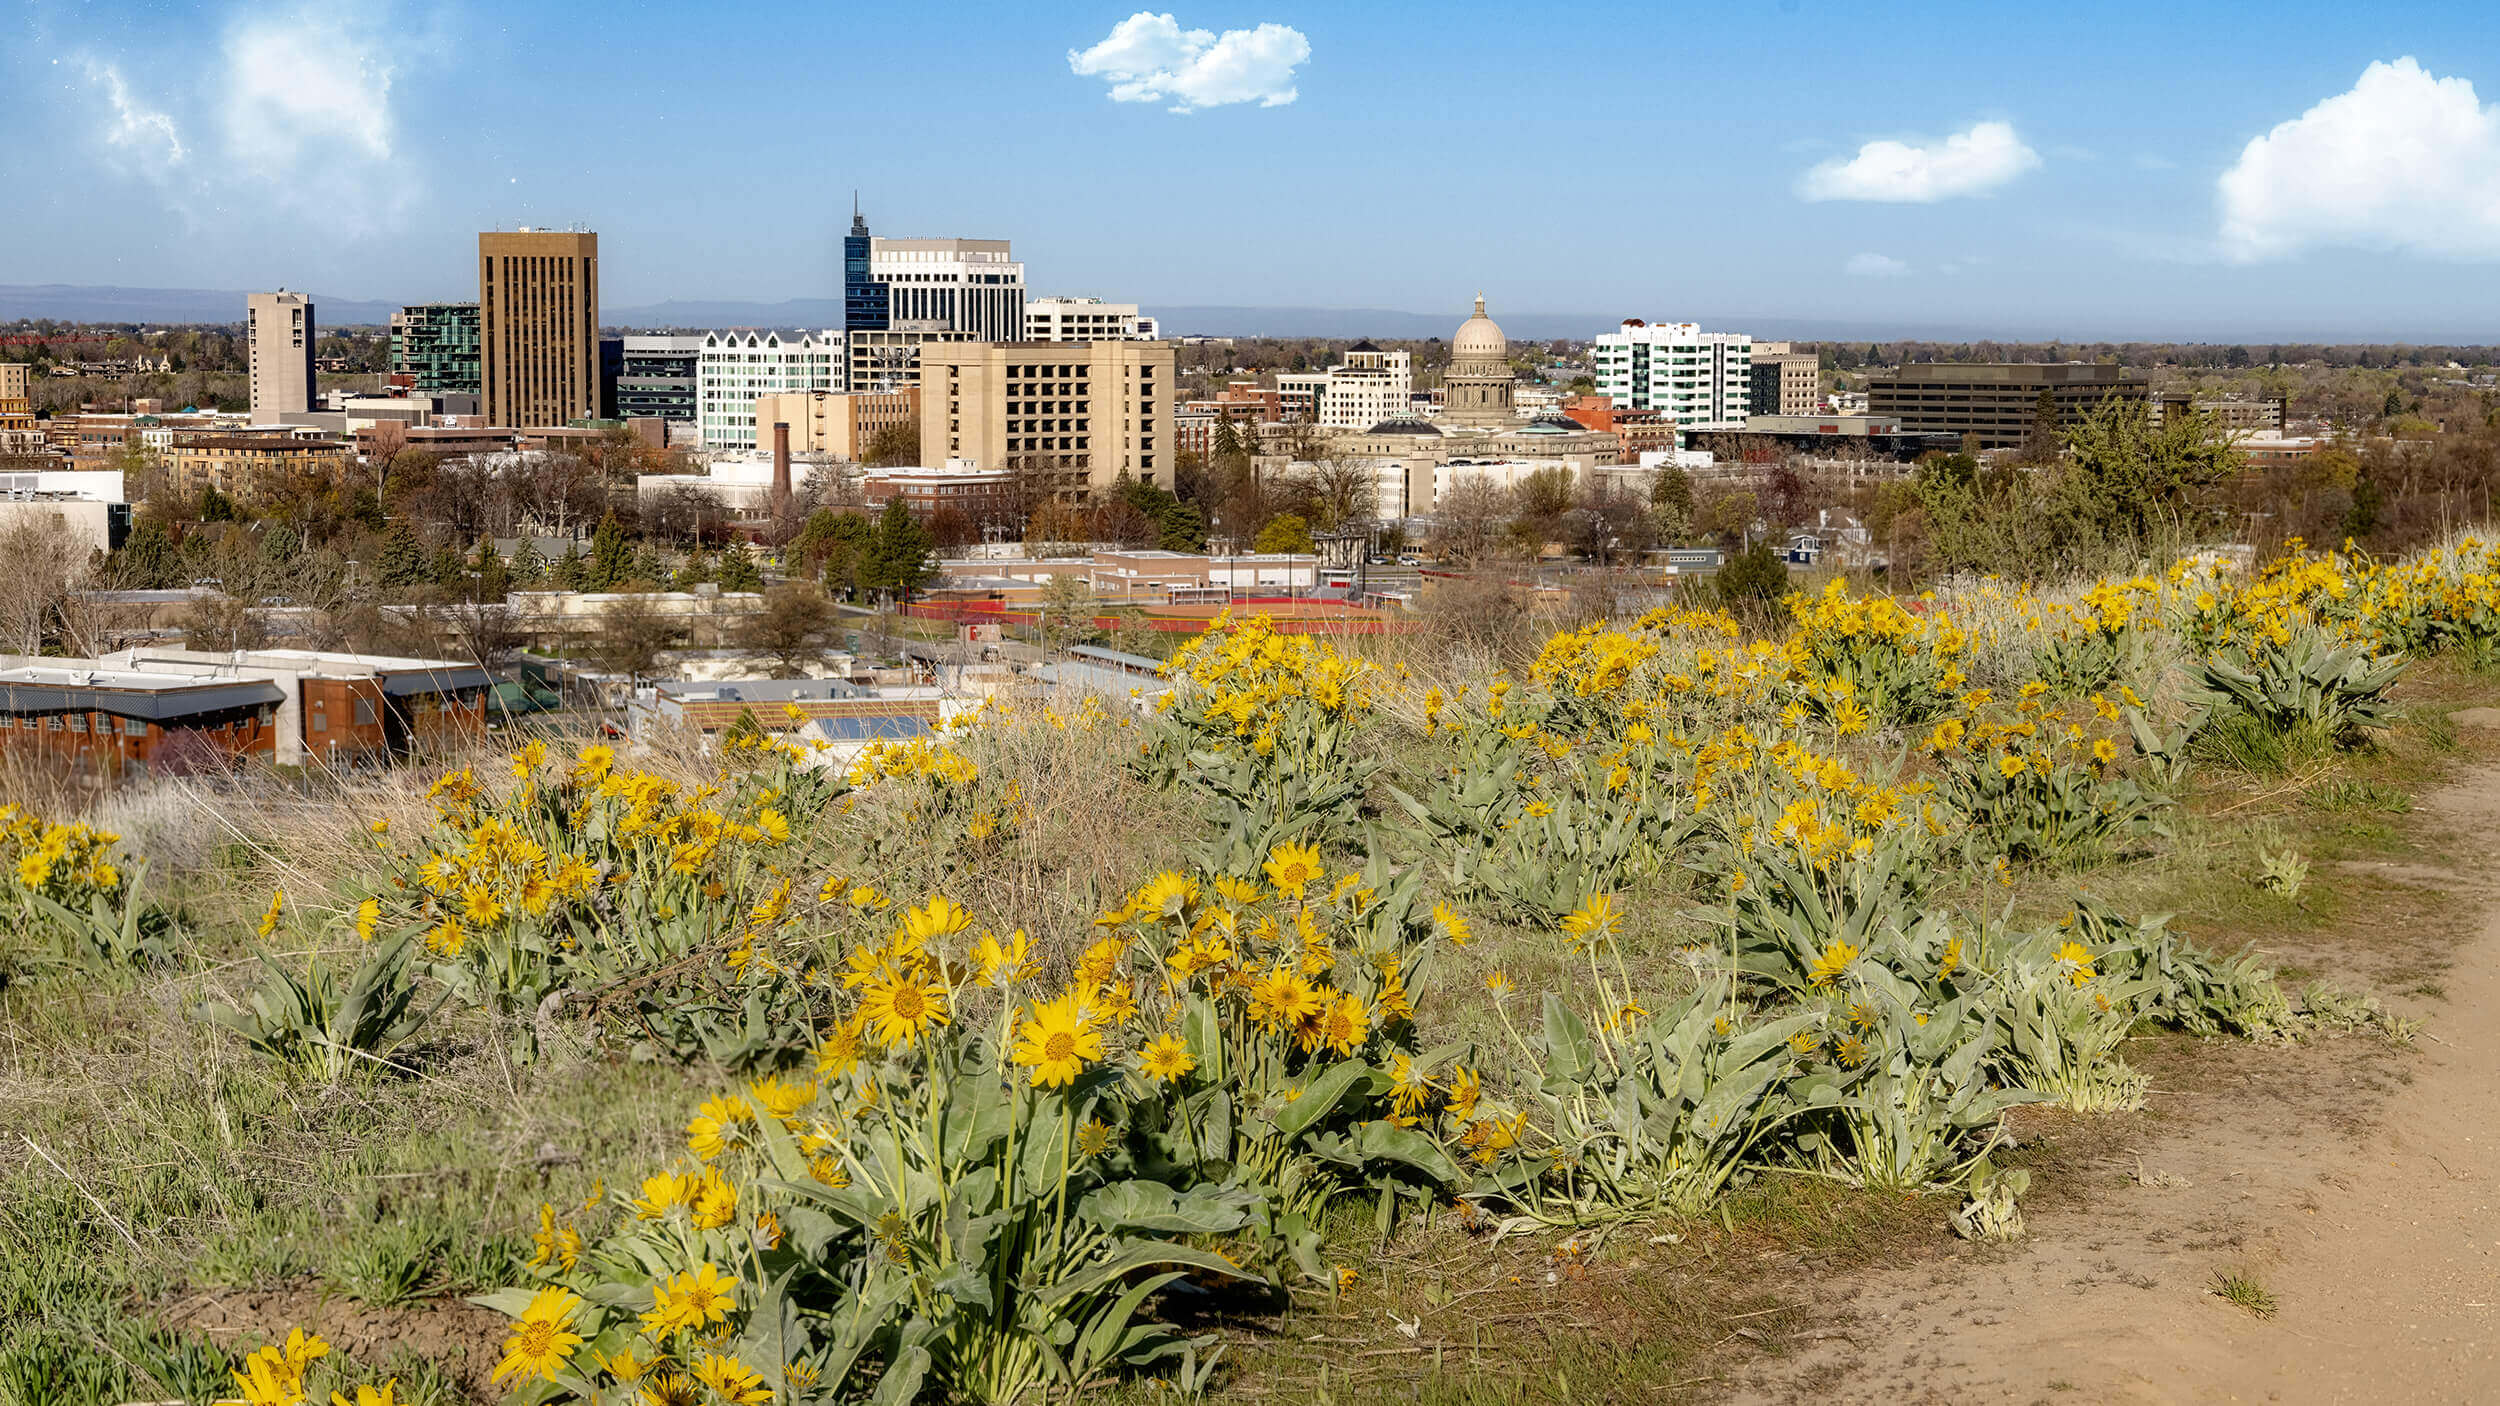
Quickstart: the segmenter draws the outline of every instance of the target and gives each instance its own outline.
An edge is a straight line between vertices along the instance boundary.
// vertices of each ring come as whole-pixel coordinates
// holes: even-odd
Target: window
[[[328,728],[327,718],[325,713],[316,712],[312,720],[313,730],[317,732],[326,732]]]
[[[83,713],[70,715],[69,725],[71,732],[84,733],[88,731],[88,716]]]
[[[355,722],[361,726],[371,726],[377,721],[372,700],[360,698],[355,701]]]

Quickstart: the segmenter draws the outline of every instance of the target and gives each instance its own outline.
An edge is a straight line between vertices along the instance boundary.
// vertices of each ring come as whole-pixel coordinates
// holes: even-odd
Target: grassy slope
[[[232,1344],[308,1323],[357,1358],[404,1373],[403,1400],[482,1399],[502,1320],[457,1304],[459,1292],[512,1281],[541,1201],[581,1201],[601,1175],[659,1164],[717,1075],[619,1062],[575,1048],[519,1068],[477,1019],[445,1015],[420,1049],[418,1076],[309,1088],[195,1019],[198,1002],[235,996],[258,979],[246,935],[273,884],[317,894],[316,876],[356,867],[355,821],[420,815],[421,799],[404,783],[311,798],[206,796],[115,817],[142,852],[164,856],[210,948],[182,973],[116,985],[54,981],[0,991],[0,1348],[46,1329],[104,1341],[143,1396],[173,1397],[202,1361],[138,1330],[151,1322]],[[1603,1238],[1494,1235],[1444,1212],[1380,1240],[1368,1205],[1346,1205],[1337,1229],[1339,1259],[1360,1270],[1352,1288],[1242,1321],[1226,1395],[1242,1399],[1365,1400],[1396,1384],[1409,1400],[1601,1399],[1677,1386],[1702,1396],[1733,1360],[1821,1330],[1804,1308],[1817,1277],[1947,1247],[1942,1199],[1861,1193],[1799,1177],[1764,1177],[1709,1221],[1620,1229]],[[2210,942],[2256,942],[2292,965],[2397,995],[2435,980],[2436,955],[2385,943],[2390,905],[2440,902],[2421,890],[2339,865],[2401,858],[2426,842],[2403,813],[2460,755],[2450,708],[2492,700],[2500,685],[2431,667],[2405,684],[2410,716],[2379,751],[2260,778],[2202,772],[2161,852],[2089,873],[2085,885],[2127,908],[2177,911],[2182,928]],[[1104,898],[1179,857],[1189,817],[1121,777],[1115,758],[1036,744],[1013,764],[1044,812],[1011,860],[952,878],[974,909],[1043,933],[1081,933]],[[1551,939],[1483,923],[1464,982],[1501,967],[1528,996],[1565,974]],[[2122,1120],[2028,1119],[2024,1160],[2054,1196],[2062,1161],[2092,1155]],[[2311,860],[2310,885],[2294,900],[2256,889],[2257,850],[2290,847]],[[900,836],[878,879],[896,894],[937,879]],[[2077,876],[2030,876],[2010,897],[2046,912]],[[1454,1030],[1497,1046],[1485,1001],[1452,1002],[1482,1026]],[[1663,956],[1680,934],[1661,922],[1627,944]],[[1994,908],[2009,896],[1991,888],[1961,897]],[[2177,1041],[2145,1062],[2194,1057]],[[313,942],[285,929],[281,949]]]

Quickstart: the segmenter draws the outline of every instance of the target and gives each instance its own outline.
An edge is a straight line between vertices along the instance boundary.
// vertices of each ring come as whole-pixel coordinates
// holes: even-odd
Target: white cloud
[[[89,82],[103,89],[114,114],[114,122],[102,134],[109,145],[132,153],[149,167],[180,164],[188,154],[172,116],[137,101],[118,67],[87,58],[83,66]]]
[[[1850,257],[1845,266],[1846,273],[1852,276],[1888,278],[1906,276],[1910,271],[1910,266],[1901,260],[1873,252],[1863,252]]]
[[[126,75],[124,62],[83,56],[84,72],[110,109],[98,139],[160,188],[169,207],[189,219],[207,210],[230,219],[240,199],[336,234],[362,234],[387,225],[416,197],[416,180],[397,144],[392,98],[397,56],[431,54],[435,43],[420,27],[399,23],[387,0],[338,0],[290,9],[235,8],[215,49],[163,69],[150,86]]]
[[[2329,98],[2249,142],[2218,183],[2223,251],[2239,261],[2281,257],[2318,244],[2393,249],[2452,258],[2500,258],[2500,105],[2484,106],[2467,78],[2435,78],[2410,57],[2370,64],[2350,91]]]
[[[1843,200],[1922,203],[1984,193],[2041,164],[2038,154],[2022,143],[2010,123],[1993,121],[1978,123],[1937,143],[1923,146],[1889,140],[1867,142],[1849,160],[1824,162],[1801,176],[1796,193],[1808,201]]]
[[[1112,99],[1124,102],[1170,102],[1173,113],[1188,113],[1202,108],[1249,102],[1268,108],[1292,103],[1298,97],[1293,70],[1311,56],[1308,40],[1299,30],[1273,23],[1221,33],[1182,29],[1173,15],[1141,11],[1116,25],[1105,39],[1083,51],[1069,51],[1068,60],[1073,73],[1108,80]]]
[[[392,157],[391,68],[374,45],[354,34],[340,16],[328,12],[287,15],[252,14],[230,28],[224,44],[225,88],[219,109],[231,155],[263,170],[284,174],[309,164],[337,161],[387,161]],[[368,26],[355,27],[378,40]]]

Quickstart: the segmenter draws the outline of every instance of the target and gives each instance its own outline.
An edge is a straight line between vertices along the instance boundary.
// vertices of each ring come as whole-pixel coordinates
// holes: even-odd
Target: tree
[[[1544,544],[1556,540],[1561,533],[1563,517],[1571,510],[1574,501],[1572,472],[1568,468],[1557,466],[1534,471],[1522,480],[1514,491],[1515,514],[1512,525],[1512,534],[1531,558],[1541,554]]]
[[[872,521],[860,513],[819,510],[810,516],[785,553],[785,559],[796,563],[807,574],[820,576],[827,591],[855,597],[874,530]]]
[[[2021,450],[2023,461],[2035,464],[2045,464],[2055,461],[2062,443],[2058,408],[2051,388],[2043,386],[2036,399],[2032,424]]]
[[[2194,411],[2165,417],[2156,429],[2146,402],[2111,398],[2082,416],[2066,439],[2070,464],[2063,488],[2113,534],[2127,536],[2139,545],[2148,542],[2156,525],[2177,529],[2197,505],[2197,500],[2240,470],[2245,462],[2230,435],[2208,416]]]
[[[632,576],[632,551],[621,523],[612,511],[603,516],[593,534],[592,550],[584,571],[585,588],[594,592],[612,590]]]
[[[1713,587],[1722,605],[1729,610],[1750,609],[1759,610],[1777,602],[1786,595],[1789,585],[1789,568],[1780,553],[1766,540],[1728,559],[1714,576]]]
[[[422,584],[427,578],[427,566],[422,548],[410,526],[403,521],[394,523],[384,534],[373,567],[374,581],[386,588],[404,588]]]
[[[660,610],[658,602],[644,592],[616,595],[599,614],[592,629],[587,653],[603,671],[637,681],[649,673],[661,652],[674,645],[682,630],[678,621]]]
[[[920,426],[915,418],[880,426],[870,437],[865,449],[865,462],[880,467],[919,465],[921,458]]]
[[[804,677],[806,663],[821,660],[836,617],[834,607],[819,588],[808,582],[788,582],[773,586],[765,595],[762,609],[747,619],[740,632],[740,643],[747,649],[771,656],[775,663],[774,678]]]
[[[1270,520],[1259,532],[1253,544],[1253,551],[1262,554],[1311,554],[1316,552],[1316,545],[1311,535],[1309,522],[1299,514],[1284,513]]]
[[[928,562],[933,542],[899,496],[889,500],[877,523],[866,553],[860,584],[868,589],[888,591],[904,599],[936,576],[936,568]]]
[[[1335,531],[1374,520],[1376,511],[1378,475],[1370,463],[1329,456],[1313,461],[1303,485],[1307,490],[1310,522],[1324,530]]]
[[[1651,510],[1661,537],[1670,542],[1680,541],[1692,531],[1695,514],[1695,502],[1690,478],[1683,469],[1672,463],[1657,470],[1652,480],[1650,495]]]
[[[721,556],[717,580],[723,592],[754,592],[762,590],[764,585],[761,571],[744,541],[736,541]]]
[[[482,539],[478,549],[476,564],[476,599],[482,602],[502,602],[510,589],[509,573],[494,545],[493,539]]]
[[[151,516],[143,519],[134,527],[121,548],[108,559],[106,570],[109,579],[128,589],[164,589],[175,585],[179,574],[177,547],[163,521]]]
[[[1441,554],[1463,566],[1477,565],[1492,555],[1498,544],[1501,526],[1513,513],[1512,495],[1498,482],[1483,474],[1472,474],[1460,479],[1439,497],[1436,507],[1435,545]]]
[[[0,575],[0,651],[27,655],[40,654],[46,641],[60,639],[68,623],[68,605],[90,576],[92,547],[59,517],[19,518],[0,531],[0,559],[10,568]]]
[[[1053,575],[1044,587],[1041,599],[1041,626],[1045,649],[1056,649],[1067,643],[1072,635],[1082,637],[1090,634],[1095,613],[1094,596],[1086,576],[1076,572],[1064,572]]]

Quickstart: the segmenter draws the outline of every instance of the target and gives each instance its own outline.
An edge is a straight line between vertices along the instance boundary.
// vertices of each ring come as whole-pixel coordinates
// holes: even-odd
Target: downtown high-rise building
[[[411,304],[393,313],[390,325],[390,370],[393,375],[409,377],[418,393],[428,395],[462,394],[476,395],[481,393],[479,304],[471,302]]]
[[[489,425],[520,427],[560,425],[599,414],[601,398],[598,326],[598,236],[591,232],[522,229],[514,232],[486,232],[479,235],[479,325],[483,415]]]
[[[855,202],[853,223],[843,242],[844,294],[844,331],[881,331],[889,329],[889,304],[886,287],[873,278],[873,237]]]
[[[1014,260],[1008,240],[892,239],[874,236],[855,203],[853,223],[843,241],[845,377],[843,387],[854,392],[890,392],[917,384],[922,349],[931,343],[1012,342],[1027,337],[1025,268]]]
[[[276,424],[282,415],[309,412],[316,385],[314,362],[317,335],[314,306],[308,295],[281,290],[271,293],[255,293],[247,295],[247,349],[250,408],[253,424]]]
[[[1596,392],[1608,396],[1616,409],[1655,410],[1688,432],[1741,432],[1751,408],[1751,336],[1734,333],[1705,333],[1694,323],[1653,323],[1627,319],[1617,330],[1594,338],[1591,355]]]

